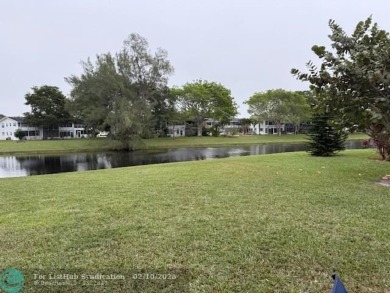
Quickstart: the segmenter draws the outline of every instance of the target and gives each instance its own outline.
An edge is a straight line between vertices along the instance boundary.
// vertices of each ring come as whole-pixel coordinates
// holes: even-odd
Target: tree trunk
[[[381,124],[371,124],[369,128],[368,134],[374,142],[379,153],[383,161],[390,161],[390,130],[388,130],[388,128]]]
[[[202,129],[203,123],[200,121],[198,121],[197,126],[197,136],[200,137],[202,136]]]
[[[299,132],[300,125],[299,124],[295,124],[295,128],[294,133],[296,134],[300,133]]]
[[[280,135],[281,135],[281,124],[280,123],[276,123],[277,130],[277,134]]]

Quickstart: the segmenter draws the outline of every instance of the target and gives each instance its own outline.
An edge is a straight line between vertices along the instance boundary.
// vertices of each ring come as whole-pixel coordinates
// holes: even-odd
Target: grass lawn
[[[117,145],[116,142],[105,138],[101,138],[97,139],[75,139],[53,140],[30,140],[22,142],[14,141],[0,141],[0,154],[36,153],[34,154],[45,153],[72,152],[93,151],[107,151],[113,149]]]
[[[376,160],[375,150],[346,151],[333,158],[315,158],[303,153],[288,153],[124,168],[4,179],[0,179],[0,270],[11,267],[20,268],[26,275],[26,287],[35,292],[40,288],[31,283],[31,272],[56,273],[85,272],[117,272],[131,275],[136,272],[176,273],[179,278],[172,282],[160,280],[128,281],[136,292],[204,292],[329,292],[332,285],[330,275],[336,270],[350,292],[390,292],[390,189],[374,183],[389,172],[389,163]],[[120,282],[107,281],[101,285],[72,287],[68,292],[133,292],[117,287]],[[181,289],[179,280],[188,285]]]
[[[296,143],[303,142],[307,141],[307,136],[303,135],[280,135],[282,136],[274,135],[247,135],[245,136],[217,137],[189,137],[167,138],[160,138],[145,140],[145,144],[144,148],[151,149],[158,149],[178,147],[211,146],[236,145],[254,144],[271,143]],[[367,135],[359,133],[357,134],[351,134],[348,139],[367,139]]]
[[[303,142],[307,140],[306,136],[302,135],[284,135],[280,136],[274,135],[251,136],[226,137],[192,137],[170,138],[160,138],[144,140],[142,145],[139,145],[140,149],[162,149],[180,147],[201,147],[212,146],[235,145],[270,143],[279,143],[286,142],[288,143]],[[0,154],[35,153],[50,153],[67,152],[90,151],[101,151],[117,149],[120,143],[104,138],[99,139],[85,139],[63,140],[47,140],[27,141],[22,143],[18,143],[14,141],[0,141]],[[364,134],[352,134],[348,139],[365,139],[368,137]]]

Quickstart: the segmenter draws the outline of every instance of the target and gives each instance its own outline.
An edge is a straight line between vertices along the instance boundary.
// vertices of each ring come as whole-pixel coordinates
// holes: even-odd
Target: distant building
[[[253,134],[261,135],[268,134],[277,134],[278,132],[277,126],[272,122],[270,121],[262,121],[262,122],[255,124],[251,124],[249,128],[249,132]],[[285,130],[285,124],[283,124],[279,127],[281,127],[281,132],[284,132]]]
[[[251,124],[248,126],[242,125],[241,120],[243,119],[237,118],[231,118],[228,124],[223,125],[219,128],[221,134],[243,133],[248,134],[254,134],[258,135],[269,134],[278,134],[277,127],[273,122],[267,121],[263,121],[259,123],[255,124]],[[211,119],[206,119],[205,126],[209,128],[218,124],[218,121]],[[281,132],[285,132],[285,124],[281,124]]]
[[[49,129],[40,127],[35,127],[27,124],[24,117],[7,117],[7,116],[0,119],[0,140],[19,140],[15,137],[15,133],[17,129],[21,129],[25,134],[25,138],[28,140],[40,139],[53,138],[76,138],[87,137],[88,135],[83,125],[74,123],[67,123],[58,127],[53,128]]]
[[[172,137],[178,137],[185,136],[186,134],[186,125],[182,124],[184,125],[170,125],[166,128],[168,128],[168,132],[167,136]]]
[[[254,124],[246,125],[242,124],[243,119],[237,118],[231,118],[227,124],[221,125],[218,128],[220,134],[223,135],[240,134],[259,135],[274,134],[278,134],[278,127],[271,121],[264,121]],[[168,125],[168,136],[195,136],[197,132],[197,126],[194,120],[188,120],[182,125]],[[219,125],[219,121],[211,118],[206,118],[203,124],[204,128],[210,132],[211,128]],[[281,133],[295,133],[295,125],[288,123],[282,123],[280,126]],[[302,133],[308,132],[307,131],[308,124],[302,123],[299,128],[299,132]]]
[[[242,130],[242,126],[241,122],[239,118],[231,118],[227,124],[221,125],[218,128],[221,135],[224,135],[243,132]],[[219,124],[219,121],[215,120],[211,118],[207,118],[204,123],[205,127],[207,128],[211,128]]]

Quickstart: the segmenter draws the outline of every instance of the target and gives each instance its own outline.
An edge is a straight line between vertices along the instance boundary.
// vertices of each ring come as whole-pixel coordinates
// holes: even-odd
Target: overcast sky
[[[20,115],[30,109],[24,103],[24,96],[32,87],[47,84],[59,87],[66,96],[71,90],[64,77],[81,74],[80,61],[107,52],[117,52],[129,34],[138,33],[149,41],[152,52],[158,47],[168,50],[168,57],[175,69],[175,73],[168,84],[180,86],[197,79],[219,82],[231,90],[239,109],[241,117],[248,117],[247,107],[242,103],[254,93],[279,88],[290,90],[302,90],[308,88],[307,84],[298,81],[289,73],[292,67],[305,69],[305,63],[311,59],[316,60],[310,49],[314,44],[329,46],[328,19],[333,19],[347,31],[351,32],[358,22],[371,15],[381,28],[390,31],[390,0],[358,0],[350,1],[330,0],[324,1],[302,0],[289,1],[285,0],[141,0],[16,0],[2,1],[0,12],[1,59],[0,74],[0,113],[10,116]]]

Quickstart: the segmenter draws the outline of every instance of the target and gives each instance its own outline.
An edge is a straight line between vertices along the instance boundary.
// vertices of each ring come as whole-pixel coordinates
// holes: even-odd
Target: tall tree
[[[27,123],[34,126],[39,127],[43,127],[44,129],[55,129],[60,125],[67,122],[70,118],[69,112],[65,109],[66,98],[63,94],[58,87],[52,86],[44,85],[40,87],[32,87],[32,92],[27,93],[25,96],[26,101],[25,104],[31,106],[31,112],[24,113]],[[49,130],[48,132],[48,136],[52,136],[54,134]]]
[[[151,131],[155,133],[153,135],[166,136],[168,129],[168,125],[173,123],[177,123],[181,120],[176,105],[176,98],[173,94],[171,89],[167,86],[160,91],[154,93],[151,100]]]
[[[287,91],[280,89],[276,89],[261,93],[256,93],[249,98],[245,103],[249,105],[248,113],[251,114],[251,119],[255,121],[265,121],[274,122],[278,133],[280,136],[282,124],[289,122],[294,124],[297,129],[300,123],[308,119],[309,115],[310,109],[304,96],[299,93]]]
[[[328,50],[323,46],[313,45],[312,50],[321,61],[318,67],[311,61],[307,62],[308,73],[301,72],[297,69],[292,69],[291,73],[301,80],[310,82],[311,88],[314,92],[316,97],[315,103],[317,108],[322,109],[328,105],[334,116],[346,127],[355,127],[367,133],[374,140],[383,159],[390,161],[390,40],[389,33],[380,29],[376,23],[372,23],[372,17],[358,23],[352,35],[348,35],[333,19],[329,21],[331,45],[332,49]]]
[[[294,134],[298,134],[300,131],[301,124],[309,121],[312,113],[310,106],[309,107],[307,96],[301,92],[292,92],[286,102],[286,107],[287,111],[286,116],[286,122],[290,123],[294,125]]]
[[[178,98],[179,106],[180,110],[188,115],[193,119],[194,119],[197,125],[197,136],[202,136],[202,130],[203,124],[206,118],[212,118],[219,121],[222,125],[228,123],[230,118],[234,117],[237,113],[237,107],[229,89],[218,83],[199,80],[192,83],[185,84],[182,88],[178,88],[173,91]]]
[[[169,98],[167,94],[167,83],[169,75],[173,73],[173,68],[167,58],[166,50],[158,49],[153,55],[149,50],[148,43],[146,39],[137,34],[132,34],[124,42],[123,48],[113,56],[109,53],[98,55],[94,64],[89,60],[83,63],[84,73],[80,76],[71,76],[65,80],[73,87],[71,93],[72,100],[69,109],[93,128],[101,130],[110,130],[113,138],[122,141],[124,149],[134,149],[134,142],[143,136],[147,136],[154,123],[160,123],[162,110],[166,105],[165,100]]]
[[[107,54],[98,55],[94,65],[90,59],[82,63],[84,73],[79,76],[72,76],[65,79],[72,86],[71,95],[71,99],[67,106],[72,115],[82,120],[87,127],[92,129],[94,134],[99,130],[107,130],[105,121],[112,106],[113,101],[120,87],[121,81],[119,76],[116,71],[115,59],[111,54],[107,53]]]

